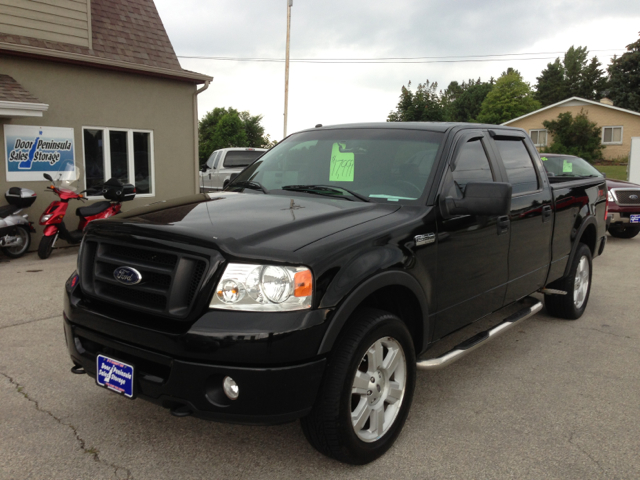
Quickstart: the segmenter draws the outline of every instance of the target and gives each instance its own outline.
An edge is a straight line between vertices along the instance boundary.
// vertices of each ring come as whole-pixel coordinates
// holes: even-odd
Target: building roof
[[[48,105],[42,103],[13,78],[7,75],[0,74],[0,117],[14,117],[37,116],[41,117],[43,112],[48,110]]]
[[[640,113],[635,111],[630,110],[603,103],[574,96],[562,101],[542,108],[503,123],[502,125],[507,125],[530,116],[555,107],[564,106],[585,106],[594,105],[615,110],[634,115],[640,116]]]
[[[153,0],[91,0],[91,37],[90,48],[82,46],[12,34],[0,33],[0,52],[51,58],[72,63],[81,63],[121,70],[135,70],[146,73],[187,80],[196,83],[204,83],[212,77],[182,69],[156,8]]]
[[[14,79],[7,75],[0,74],[0,101],[27,103],[42,103]]]

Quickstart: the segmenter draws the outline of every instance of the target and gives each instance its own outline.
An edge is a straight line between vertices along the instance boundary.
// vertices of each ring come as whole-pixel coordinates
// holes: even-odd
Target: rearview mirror
[[[491,182],[481,183],[468,183],[465,189],[464,196],[461,200],[449,196],[441,201],[441,210],[442,214],[445,218],[449,218],[460,215],[475,215],[498,216],[508,215],[511,205],[512,187],[510,183]]]
[[[49,174],[45,173],[44,172],[43,177],[53,183],[53,179],[52,178]]]

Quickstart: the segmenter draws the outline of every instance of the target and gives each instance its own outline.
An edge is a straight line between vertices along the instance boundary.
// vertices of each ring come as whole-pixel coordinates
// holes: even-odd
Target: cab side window
[[[539,188],[538,178],[531,158],[522,140],[518,139],[510,140],[506,140],[500,139],[495,142],[507,173],[508,179],[512,186],[513,195],[522,194],[537,191]]]
[[[221,154],[223,152],[218,152],[216,155],[216,156],[213,163],[213,169],[217,169],[219,160],[220,160]]]
[[[463,194],[467,183],[484,182],[493,182],[494,180],[490,164],[487,155],[480,139],[475,139],[468,142],[460,149],[453,169],[451,173],[454,181]]]

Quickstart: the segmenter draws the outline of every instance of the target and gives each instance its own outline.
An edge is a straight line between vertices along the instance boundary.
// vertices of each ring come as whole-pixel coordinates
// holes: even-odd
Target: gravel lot
[[[65,349],[61,319],[63,283],[75,267],[76,248],[54,250],[53,256],[44,262],[33,253],[17,260],[0,259],[0,462],[0,479],[113,479],[312,478],[400,478],[637,479],[640,475],[640,333],[637,301],[640,258],[640,236],[628,241],[609,237],[605,254],[594,262],[593,288],[586,314],[576,322],[552,319],[544,311],[441,372],[419,372],[414,404],[403,432],[393,448],[379,460],[362,468],[343,465],[321,456],[307,444],[297,423],[271,427],[250,427],[212,423],[192,418],[174,418],[166,410],[142,400],[130,401],[95,386],[91,377],[70,374],[71,363]]]

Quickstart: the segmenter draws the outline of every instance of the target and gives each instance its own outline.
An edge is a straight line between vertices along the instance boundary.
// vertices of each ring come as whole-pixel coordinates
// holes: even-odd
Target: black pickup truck
[[[187,197],[155,204],[89,224],[78,257],[78,267],[65,287],[64,330],[75,373],[88,373],[100,385],[129,398],[139,397],[160,404],[177,416],[193,415],[207,419],[239,423],[272,424],[300,419],[307,439],[322,453],[352,464],[368,463],[386,452],[400,433],[412,403],[417,369],[439,369],[543,308],[533,294],[543,294],[548,314],[572,320],[582,316],[590,295],[592,260],[604,250],[607,194],[604,178],[575,178],[550,184],[536,149],[524,131],[500,126],[450,123],[383,123],[319,127],[292,134],[241,172],[224,191]]]

